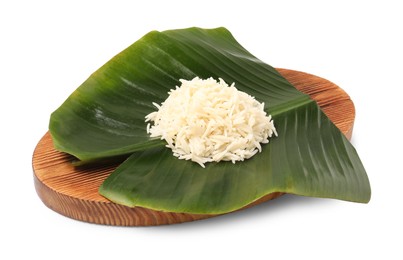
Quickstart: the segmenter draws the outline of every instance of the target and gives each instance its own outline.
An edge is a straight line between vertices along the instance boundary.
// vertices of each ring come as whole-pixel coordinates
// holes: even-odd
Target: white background
[[[0,215],[1,259],[20,259],[27,253],[34,259],[121,259],[129,258],[204,259],[227,259],[236,257],[250,259],[403,259],[402,245],[403,233],[402,195],[403,171],[401,166],[402,154],[401,103],[403,46],[402,35],[402,9],[397,1],[245,1],[241,3],[218,1],[116,1],[0,1],[0,100],[1,126]],[[372,186],[372,199],[368,205],[332,200],[286,196],[241,212],[207,220],[177,225],[154,227],[113,227],[84,223],[64,217],[45,207],[34,190],[31,164],[34,147],[47,130],[50,113],[58,107],[70,93],[94,71],[113,56],[151,30],[177,29],[193,26],[211,28],[225,25],[245,48],[262,60],[274,66],[308,72],[328,79],[346,90],[356,104],[356,120],[352,140],[367,170]]]

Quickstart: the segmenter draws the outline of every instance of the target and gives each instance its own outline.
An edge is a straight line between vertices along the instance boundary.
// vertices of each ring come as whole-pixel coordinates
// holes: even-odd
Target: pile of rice
[[[169,96],[161,105],[153,103],[159,110],[146,115],[147,131],[152,137],[160,137],[166,141],[168,146],[179,159],[192,160],[204,167],[206,162],[232,161],[234,163],[251,157],[262,150],[261,144],[269,143],[268,138],[277,133],[270,115],[266,115],[264,111],[264,103],[260,103],[251,96],[236,89],[234,82],[230,87],[220,78],[218,82],[212,78],[204,80],[197,77],[189,81],[181,79],[182,86],[168,92]]]

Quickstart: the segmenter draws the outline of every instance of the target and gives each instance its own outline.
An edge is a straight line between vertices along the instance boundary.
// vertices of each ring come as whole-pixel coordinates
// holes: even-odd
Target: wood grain
[[[98,194],[98,187],[117,166],[117,164],[100,166],[84,167],[74,167],[71,163],[73,157],[65,153],[59,152],[54,149],[50,134],[46,133],[36,146],[33,157],[34,184],[38,195],[45,205],[51,209],[65,216],[78,220],[100,224],[126,226],[144,226],[170,224],[186,222],[208,218],[217,215],[175,213],[156,211],[139,207],[132,208],[113,203]],[[355,115],[354,105],[350,98],[343,90],[333,83],[325,79],[306,73],[284,69],[277,69],[286,79],[298,89],[310,95],[321,107],[333,123],[350,139],[352,134]],[[282,193],[271,193],[244,208],[250,207],[282,195]]]

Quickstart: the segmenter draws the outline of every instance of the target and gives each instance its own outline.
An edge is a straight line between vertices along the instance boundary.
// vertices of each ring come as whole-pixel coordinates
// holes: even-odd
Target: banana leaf
[[[299,195],[338,199],[365,203],[369,201],[371,192],[368,177],[357,153],[352,145],[309,96],[298,91],[272,67],[256,58],[238,43],[226,28],[207,29],[189,28],[162,32],[152,31],[114,57],[89,77],[51,116],[49,127],[56,149],[72,154],[84,163],[105,160],[119,156],[129,157],[104,181],[99,190],[100,194],[115,202],[132,207],[139,206],[161,211],[203,214],[219,214],[234,211],[272,192],[285,192]],[[273,138],[263,148],[262,152],[247,160],[234,164],[230,162],[208,163],[205,169],[193,162],[177,159],[161,140],[149,137],[146,131],[145,115],[156,110],[152,102],[161,103],[167,98],[169,90],[180,84],[179,79],[190,80],[196,76],[203,78],[221,78],[230,83],[235,82],[237,88],[253,96],[260,102],[264,102],[266,112],[272,115],[278,134],[278,138]]]

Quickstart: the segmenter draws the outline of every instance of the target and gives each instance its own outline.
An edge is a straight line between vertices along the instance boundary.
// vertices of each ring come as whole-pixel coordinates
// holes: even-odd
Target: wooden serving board
[[[38,195],[45,205],[51,209],[65,216],[78,220],[100,224],[126,226],[144,226],[180,223],[208,218],[217,215],[209,215],[161,212],[139,207],[132,208],[113,203],[98,194],[98,188],[101,184],[118,165],[84,167],[74,167],[71,163],[73,156],[55,150],[50,134],[46,133],[36,146],[33,156],[34,183]],[[350,139],[352,134],[355,115],[354,105],[349,96],[338,86],[327,80],[307,73],[284,69],[277,69],[288,81],[301,91],[310,95],[339,129]],[[250,207],[282,195],[282,193],[272,193],[247,206]]]

